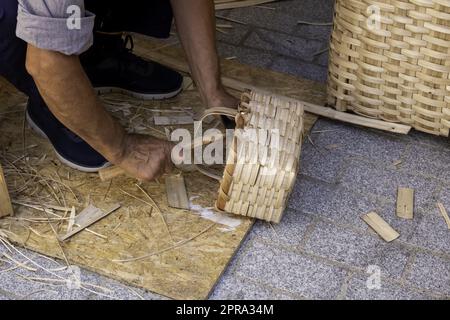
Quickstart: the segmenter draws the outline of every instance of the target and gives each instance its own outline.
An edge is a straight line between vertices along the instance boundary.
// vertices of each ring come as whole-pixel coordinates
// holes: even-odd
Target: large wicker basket
[[[280,222],[299,170],[300,155],[303,137],[303,124],[304,108],[300,103],[262,92],[250,91],[243,94],[237,115],[235,110],[222,108],[210,110],[204,117],[211,114],[223,114],[236,116],[236,126],[223,176],[219,178],[221,182],[216,207],[219,210],[234,214],[256,218],[276,223]]]
[[[349,110],[362,115],[410,125],[418,130],[437,135],[449,136],[450,121],[450,0],[336,0],[334,25],[331,43],[328,89],[329,103],[338,110],[343,111]]]

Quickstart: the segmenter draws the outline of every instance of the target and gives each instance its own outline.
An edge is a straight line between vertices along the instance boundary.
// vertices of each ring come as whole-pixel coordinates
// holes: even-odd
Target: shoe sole
[[[149,100],[162,100],[172,98],[176,96],[182,91],[182,87],[181,87],[175,91],[167,93],[159,94],[145,94],[132,91],[116,87],[96,87],[95,90],[100,96],[100,94],[115,93],[119,93],[131,96],[138,99]]]
[[[100,167],[87,167],[81,166],[70,161],[65,158],[59,154],[57,150],[53,147],[53,149],[58,159],[64,164],[68,166],[73,169],[83,172],[88,173],[95,173],[103,169],[112,166],[109,162]],[[29,126],[36,134],[50,141],[50,140],[46,134],[36,125],[29,115],[28,110],[26,113],[26,119]]]

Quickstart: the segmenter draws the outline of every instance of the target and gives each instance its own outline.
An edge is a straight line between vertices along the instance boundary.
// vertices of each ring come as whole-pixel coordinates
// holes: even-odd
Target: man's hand
[[[150,181],[156,179],[165,173],[169,173],[172,169],[171,151],[173,147],[172,143],[158,139],[154,137],[142,135],[131,134],[125,136],[120,156],[114,162],[132,176],[145,181]]]
[[[223,88],[219,90],[218,90],[213,94],[211,94],[208,98],[207,107],[211,108],[214,107],[225,107],[230,108],[237,109],[239,104],[239,99],[236,98],[228,93]]]

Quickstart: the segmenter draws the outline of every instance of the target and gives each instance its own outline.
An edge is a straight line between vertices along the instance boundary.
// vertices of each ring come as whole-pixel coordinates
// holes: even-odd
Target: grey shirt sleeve
[[[95,16],[84,9],[84,0],[18,0],[19,4],[17,22],[16,35],[28,43],[39,48],[54,51],[60,52],[67,55],[79,55],[88,49],[93,44],[93,29]]]

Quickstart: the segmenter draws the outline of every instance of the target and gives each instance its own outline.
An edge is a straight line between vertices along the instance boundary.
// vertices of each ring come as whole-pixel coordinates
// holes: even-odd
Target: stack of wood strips
[[[411,0],[382,0],[378,1],[364,0],[337,0],[334,26],[331,44],[329,78],[329,103],[333,105],[340,111],[350,110],[362,115],[410,125],[418,130],[437,135],[449,136],[450,125],[450,1],[436,0],[419,1]]]
[[[218,10],[228,9],[244,7],[254,6],[276,1],[277,0],[215,0],[216,8]]]

